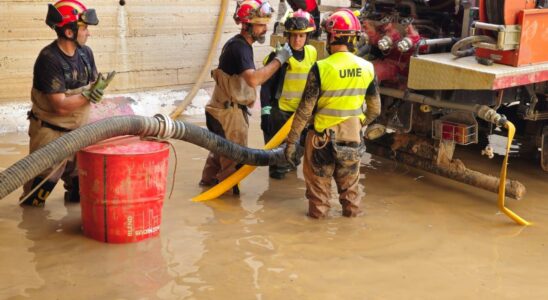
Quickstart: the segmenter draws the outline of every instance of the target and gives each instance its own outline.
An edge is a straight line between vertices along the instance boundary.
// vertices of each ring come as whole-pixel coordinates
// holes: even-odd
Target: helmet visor
[[[89,25],[98,25],[99,21],[97,16],[96,13],[95,9],[88,9],[83,12],[82,12],[80,16],[79,21]]]
[[[268,24],[274,11],[268,2],[264,1],[266,2],[262,2],[260,6],[250,12],[249,19],[249,23],[258,24]]]
[[[284,24],[286,31],[291,32],[308,32],[314,30],[314,26],[310,24],[309,20],[308,20],[304,18],[297,18],[293,17],[295,18],[288,18]]]
[[[269,2],[264,1],[258,9],[258,13],[257,17],[264,18],[271,18],[272,14],[274,10],[273,9],[269,3]]]

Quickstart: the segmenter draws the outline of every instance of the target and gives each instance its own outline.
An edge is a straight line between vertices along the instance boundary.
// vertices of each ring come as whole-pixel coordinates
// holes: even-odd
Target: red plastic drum
[[[78,151],[77,157],[80,186],[80,193],[83,230],[85,235],[97,240],[110,243],[123,243],[134,242],[158,235],[161,223],[161,214],[166,188],[169,154],[169,144],[140,140],[139,137],[129,136],[113,138]]]

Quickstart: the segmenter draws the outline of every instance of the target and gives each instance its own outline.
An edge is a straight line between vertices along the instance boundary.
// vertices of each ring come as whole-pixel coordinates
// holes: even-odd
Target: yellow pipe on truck
[[[520,225],[528,226],[532,224],[531,223],[520,217],[512,211],[505,207],[505,193],[507,169],[510,147],[515,134],[515,126],[511,122],[507,121],[504,126],[508,129],[508,137],[506,149],[506,155],[504,159],[503,164],[501,168],[498,198],[498,206],[501,211],[514,221]]]

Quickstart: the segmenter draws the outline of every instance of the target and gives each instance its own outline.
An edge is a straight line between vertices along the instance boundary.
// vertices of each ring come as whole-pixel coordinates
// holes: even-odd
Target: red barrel
[[[161,223],[161,212],[166,189],[169,154],[169,145],[164,143],[145,141],[133,136],[125,136],[110,139],[83,149],[77,153],[77,157],[80,185],[80,191],[83,231],[85,235],[97,240],[110,243],[123,243],[134,242],[158,235]]]

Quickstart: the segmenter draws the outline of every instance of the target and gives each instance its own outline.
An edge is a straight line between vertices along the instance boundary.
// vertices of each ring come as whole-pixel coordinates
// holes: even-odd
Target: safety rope
[[[312,137],[312,144],[314,149],[319,150],[325,148],[330,141],[330,136],[325,133],[324,132],[322,136],[317,135],[319,134],[314,134]],[[320,140],[321,137],[323,139],[325,136],[325,141]],[[323,142],[323,144],[319,144]]]
[[[178,164],[178,159],[177,152],[172,142],[167,142],[171,147],[173,151],[174,155],[175,161],[174,169],[172,175],[172,181],[170,191],[168,198],[170,200],[174,189],[176,177],[176,172]]]

